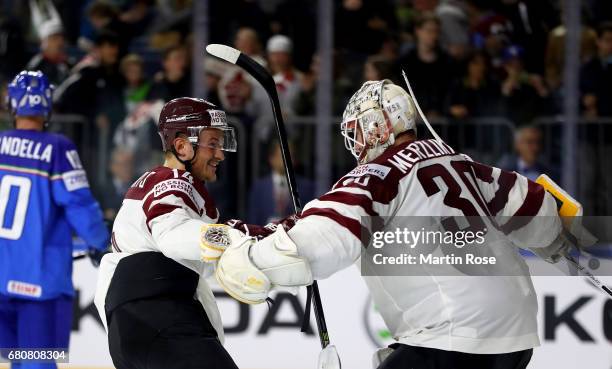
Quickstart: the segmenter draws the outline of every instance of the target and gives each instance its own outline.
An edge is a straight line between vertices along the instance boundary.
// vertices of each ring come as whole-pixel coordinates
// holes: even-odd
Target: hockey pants
[[[198,301],[188,298],[170,296],[136,300],[124,304],[115,309],[109,319],[109,346],[112,359],[117,369],[188,369],[238,369],[231,357],[218,340],[216,332],[209,321],[203,308]]]
[[[473,354],[440,350],[436,349],[412,346],[401,344],[396,344],[389,346],[395,349],[377,369],[491,369],[525,369],[530,361],[533,349],[509,353],[499,354]]]

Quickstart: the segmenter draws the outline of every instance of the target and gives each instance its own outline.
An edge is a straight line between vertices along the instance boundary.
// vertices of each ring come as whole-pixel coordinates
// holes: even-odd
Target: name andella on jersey
[[[0,138],[0,155],[5,155],[37,160],[44,161],[50,164],[53,150],[53,145],[18,137],[5,136]]]

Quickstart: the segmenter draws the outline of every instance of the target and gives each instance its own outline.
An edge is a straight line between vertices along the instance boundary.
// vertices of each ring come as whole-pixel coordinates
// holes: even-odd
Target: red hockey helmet
[[[233,127],[228,126],[226,116],[224,111],[216,109],[215,105],[202,99],[186,97],[180,97],[172,100],[166,103],[163,107],[159,117],[158,128],[158,132],[161,138],[164,151],[172,150],[174,140],[180,134],[185,134],[193,145],[197,145],[200,132],[204,129],[217,129],[224,132],[224,137],[223,142],[219,147],[221,150],[235,152],[237,146]]]

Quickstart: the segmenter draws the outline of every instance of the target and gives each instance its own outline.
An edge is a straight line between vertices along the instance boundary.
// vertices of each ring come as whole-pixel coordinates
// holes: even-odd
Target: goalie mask
[[[389,80],[365,82],[362,86],[351,98],[343,114],[341,129],[346,148],[350,151],[360,164],[364,164],[377,158],[389,147],[393,145],[397,136],[401,133],[410,130],[416,131],[416,116],[414,104],[407,92]]]
[[[231,152],[236,152],[237,146],[234,129],[227,124],[226,116],[224,111],[216,109],[216,106],[202,99],[184,97],[180,97],[172,100],[165,104],[159,116],[158,131],[162,141],[163,150],[173,152],[177,159],[183,163],[190,171],[190,163],[194,159],[197,148],[201,145],[199,142],[199,136],[203,129],[215,129],[223,131],[223,138],[220,143],[210,148]],[[181,134],[186,135],[194,150],[194,155],[191,159],[183,161],[177,155],[174,148],[174,140]]]

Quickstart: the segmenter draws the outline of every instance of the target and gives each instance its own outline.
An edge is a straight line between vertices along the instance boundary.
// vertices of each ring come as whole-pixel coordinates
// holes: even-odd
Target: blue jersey
[[[103,222],[101,209],[92,194],[75,146],[70,140],[60,135],[30,130],[12,130],[0,132],[0,294],[28,299],[51,299],[63,294],[73,295],[72,276],[72,239],[73,229],[91,248],[106,249],[110,235]]]

